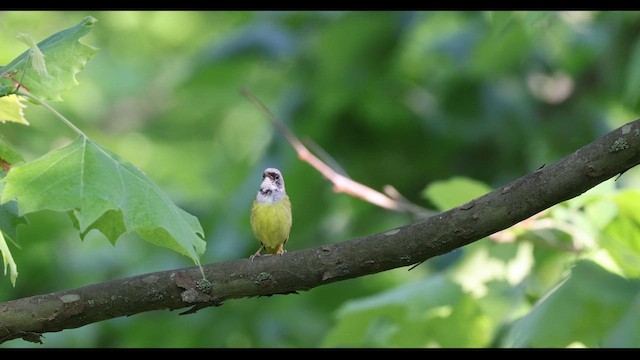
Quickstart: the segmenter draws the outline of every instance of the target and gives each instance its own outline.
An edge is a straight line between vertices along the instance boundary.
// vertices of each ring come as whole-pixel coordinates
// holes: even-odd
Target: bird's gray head
[[[256,201],[263,203],[278,203],[286,193],[283,176],[279,170],[275,168],[266,168],[263,173],[263,180],[256,196]]]

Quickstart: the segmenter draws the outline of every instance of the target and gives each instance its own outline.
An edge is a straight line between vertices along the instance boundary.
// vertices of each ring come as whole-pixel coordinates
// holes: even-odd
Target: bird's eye
[[[278,179],[279,178],[279,174],[275,173],[272,173],[272,175],[274,179]]]

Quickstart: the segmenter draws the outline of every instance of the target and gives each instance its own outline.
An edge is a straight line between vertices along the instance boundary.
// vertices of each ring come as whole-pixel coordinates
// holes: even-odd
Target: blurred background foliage
[[[101,49],[78,76],[80,85],[63,94],[64,102],[53,105],[100,144],[138,166],[180,206],[200,218],[208,244],[203,263],[248,257],[258,246],[251,233],[247,215],[264,167],[275,166],[283,171],[293,206],[294,224],[288,251],[342,241],[414,222],[413,216],[389,212],[332,190],[332,186],[307,164],[300,161],[286,142],[238,91],[247,86],[301,138],[310,140],[329,153],[352,178],[379,190],[390,183],[412,202],[441,211],[553,162],[637,116],[640,106],[640,13],[636,12],[24,12],[0,12],[0,64],[6,64],[26,49],[14,36],[25,31],[38,41],[91,15],[97,19],[96,29],[82,41]],[[2,347],[523,347],[640,346],[640,173],[634,168],[615,181],[609,181],[514,228],[429,261],[410,271],[404,268],[324,286],[296,295],[234,300],[184,317],[168,311],[145,313],[45,335],[44,346],[13,340]],[[20,275],[13,289],[7,276],[0,279],[0,302],[138,274],[193,265],[185,257],[127,235],[113,247],[100,233],[90,233],[82,243],[65,214],[45,213],[29,215],[29,225],[19,227],[19,248],[11,247]],[[31,160],[72,140],[74,135],[43,108],[31,104],[25,113],[32,125],[0,124],[0,138]]]

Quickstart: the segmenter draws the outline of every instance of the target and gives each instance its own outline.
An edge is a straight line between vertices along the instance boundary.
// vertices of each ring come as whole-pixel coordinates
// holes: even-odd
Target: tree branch
[[[11,339],[20,338],[31,341],[39,341],[42,333],[59,331],[121,316],[127,316],[151,310],[190,308],[187,313],[209,306],[218,306],[228,299],[289,293],[311,289],[318,286],[419,263],[473,242],[510,226],[556,204],[579,195],[598,184],[628,170],[640,162],[640,119],[625,125],[553,164],[543,167],[496,190],[453,209],[417,222],[385,232],[315,248],[289,252],[282,256],[263,256],[253,262],[243,259],[211,264],[203,266],[208,281],[203,281],[198,268],[194,267],[146,274],[49,294],[36,296],[0,303],[0,343]]]

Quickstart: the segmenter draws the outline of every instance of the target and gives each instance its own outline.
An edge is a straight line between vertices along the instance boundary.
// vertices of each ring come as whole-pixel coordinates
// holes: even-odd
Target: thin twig
[[[258,99],[256,98],[250,90],[243,88],[240,92],[259,109],[263,114],[286,139],[294,149],[301,160],[306,162],[316,169],[326,178],[333,183],[335,192],[342,192],[361,199],[386,209],[402,212],[411,212],[417,214],[431,213],[429,211],[414,204],[407,206],[408,201],[405,200],[402,205],[398,200],[392,198],[369,187],[340,174],[309,151],[307,147]]]

